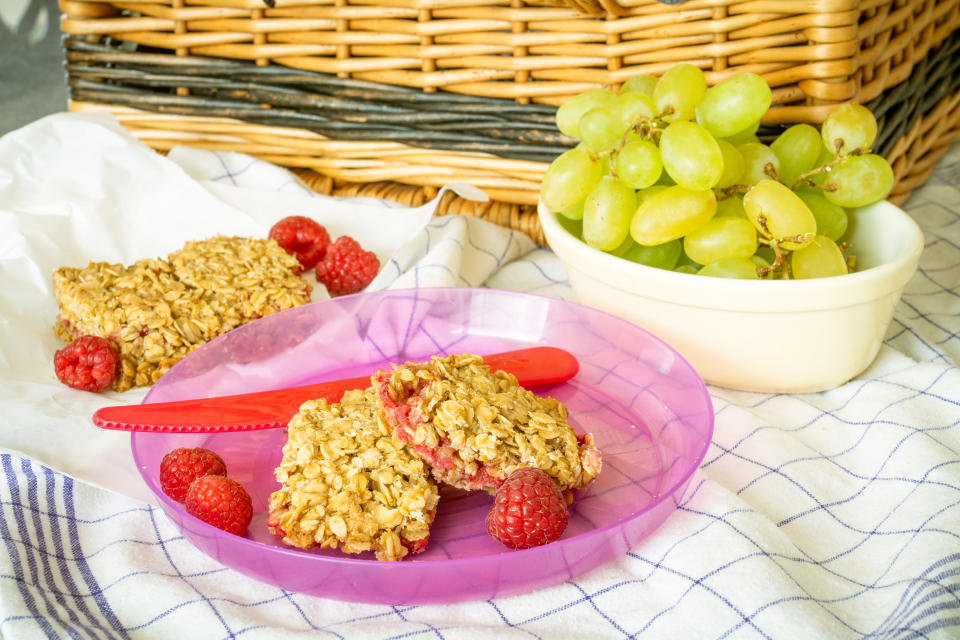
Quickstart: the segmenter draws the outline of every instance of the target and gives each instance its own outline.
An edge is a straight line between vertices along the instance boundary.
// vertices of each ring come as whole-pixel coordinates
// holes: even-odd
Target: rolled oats
[[[169,255],[166,259],[144,259],[129,266],[94,261],[84,268],[61,267],[53,272],[54,293],[59,307],[58,321],[54,328],[56,335],[67,343],[80,335],[89,334],[112,339],[117,346],[120,366],[111,388],[118,391],[154,383],[174,364],[200,345],[242,324],[277,311],[310,302],[311,286],[299,277],[299,263],[273,240],[219,236],[202,241],[188,242],[184,248]]]
[[[510,473],[519,467],[538,467],[552,477],[563,490],[586,487],[597,476],[601,467],[601,454],[595,447],[592,434],[578,435],[568,423],[566,407],[553,398],[539,396],[520,386],[514,376],[503,371],[493,371],[476,355],[456,355],[447,357],[434,356],[429,363],[409,363],[378,372],[375,378],[385,415],[400,440],[407,443],[431,465],[433,474],[440,481],[466,490],[479,489],[494,492]]]
[[[268,526],[288,544],[301,548],[336,548],[348,553],[374,552],[377,560],[399,560],[410,552],[420,552],[425,547],[439,498],[438,490],[425,463],[406,446],[397,440],[383,418],[375,388],[347,391],[339,403],[329,404],[323,399],[305,402],[290,422],[280,465],[274,472],[281,487],[270,496]]]

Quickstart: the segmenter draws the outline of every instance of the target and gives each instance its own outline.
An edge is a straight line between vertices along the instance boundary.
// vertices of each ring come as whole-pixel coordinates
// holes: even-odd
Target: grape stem
[[[659,146],[659,135],[661,132],[657,119],[648,119],[644,118],[631,128],[628,128],[621,141],[621,146],[625,141],[630,132],[633,131],[642,138],[650,140]]]
[[[763,244],[766,244],[773,249],[775,256],[774,262],[768,266],[757,266],[756,273],[761,279],[765,279],[771,276],[771,274],[777,275],[781,279],[787,279],[787,253],[783,251],[776,240],[772,239],[768,241],[762,240]]]
[[[799,234],[778,239],[774,238],[767,225],[767,218],[762,214],[758,214],[757,221],[765,237],[758,238],[759,242],[772,248],[775,255],[775,260],[770,266],[757,266],[757,275],[761,278],[766,278],[775,273],[781,279],[789,279],[787,260],[789,251],[782,248],[780,244],[790,242],[803,245],[811,238],[812,234]]]
[[[717,201],[728,199],[749,191],[752,185],[733,185],[720,191],[719,195],[717,197]]]
[[[796,190],[798,186],[803,185],[813,187],[819,186],[811,179],[815,176],[823,173],[827,173],[847,159],[847,157],[854,155],[862,155],[863,149],[856,149],[847,154],[838,154],[832,161],[801,174],[795,181],[790,190]],[[837,187],[833,183],[821,185],[820,188],[826,191],[835,191]]]
[[[857,260],[856,255],[851,255],[846,258],[846,264],[848,273],[852,273],[856,271],[856,264]],[[839,248],[844,254],[850,247],[849,241],[842,241],[837,243]]]
[[[657,125],[657,121],[644,118],[626,130],[617,144],[613,148],[601,152],[595,155],[591,153],[591,157],[595,160],[606,155],[614,156],[618,154],[626,143],[628,138],[631,133],[635,133],[644,139],[650,140],[659,146],[659,130]],[[616,163],[611,163],[610,173],[615,177],[619,177],[616,168]]]
[[[786,278],[786,254],[782,251],[778,241],[770,236],[772,235],[767,224],[767,219],[763,214],[759,214],[757,218],[757,222],[760,227],[763,234],[770,238],[757,238],[760,242],[769,246],[773,249],[775,256],[774,262],[768,266],[758,266],[756,270],[757,276],[763,279],[767,278],[772,274],[777,274],[782,278]]]

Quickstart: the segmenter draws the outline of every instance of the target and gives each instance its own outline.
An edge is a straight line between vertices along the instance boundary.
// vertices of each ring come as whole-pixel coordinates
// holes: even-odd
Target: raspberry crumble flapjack
[[[436,356],[426,363],[408,363],[379,371],[374,377],[385,416],[399,440],[407,444],[430,465],[436,480],[466,490],[482,489],[493,494],[511,472],[521,467],[538,467],[555,480],[562,491],[584,488],[594,480],[601,470],[601,452],[595,448],[592,433],[578,435],[568,423],[566,407],[553,398],[539,396],[521,387],[514,376],[503,371],[492,371],[478,355],[455,355],[446,357]]]
[[[375,388],[347,391],[339,403],[328,404],[324,399],[307,401],[289,423],[281,463],[274,473],[281,487],[270,496],[268,523],[271,531],[286,543],[299,548],[334,548],[347,553],[374,551],[378,560],[400,560],[409,553],[419,553],[425,549],[439,499],[438,489],[426,464],[407,446],[397,440],[383,418]]]
[[[91,335],[110,339],[117,349],[119,365],[111,387],[116,391],[153,384],[174,364],[202,344],[238,326],[271,313],[310,302],[311,285],[299,277],[299,263],[273,240],[217,236],[206,240],[190,242],[164,259],[145,259],[128,266],[94,261],[84,268],[60,267],[52,275],[55,298],[60,309],[54,331],[66,343],[82,335]]]

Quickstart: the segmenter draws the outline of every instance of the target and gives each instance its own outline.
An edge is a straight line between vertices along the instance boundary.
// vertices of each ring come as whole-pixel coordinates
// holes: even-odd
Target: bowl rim
[[[555,219],[555,215],[538,200],[537,213],[548,244],[568,270],[582,270],[570,259],[581,260],[602,270],[616,272],[618,276],[605,283],[632,295],[693,308],[761,313],[820,311],[833,308],[843,308],[870,301],[899,291],[914,274],[924,243],[923,233],[914,219],[902,209],[886,200],[856,209],[854,215],[879,212],[887,220],[897,221],[902,228],[898,232],[904,236],[903,248],[893,260],[859,271],[841,276],[808,279],[763,281],[712,277],[709,287],[703,287],[705,276],[662,269],[628,261],[590,246],[574,237]],[[641,291],[635,287],[638,282],[647,284]],[[594,280],[602,280],[591,272],[588,277]]]

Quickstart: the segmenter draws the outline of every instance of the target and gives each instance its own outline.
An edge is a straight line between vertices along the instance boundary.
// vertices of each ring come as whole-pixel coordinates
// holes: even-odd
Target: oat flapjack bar
[[[237,326],[274,312],[310,302],[311,285],[299,277],[299,263],[273,240],[218,236],[206,240],[187,243],[184,248],[170,254],[166,259],[145,259],[128,266],[103,262],[92,262],[85,268],[61,267],[53,272],[54,295],[60,309],[54,331],[66,343],[85,333],[114,340],[119,355],[119,368],[111,388],[117,391],[154,383],[174,364],[197,347]]]
[[[439,499],[438,490],[427,465],[406,446],[399,442],[383,419],[375,388],[347,391],[339,403],[328,404],[324,399],[305,402],[289,424],[281,462],[274,474],[282,486],[270,496],[268,523],[271,530],[288,544],[301,548],[335,548],[348,553],[375,552],[377,560],[399,560],[409,553],[418,553],[425,548]]]
[[[385,416],[399,440],[406,443],[431,466],[435,478],[444,483],[467,490],[481,489],[493,493],[511,472],[521,467],[537,467],[551,476],[564,491],[587,486],[601,471],[601,455],[589,433],[578,435],[567,422],[567,409],[555,399],[539,396],[520,386],[514,376],[502,371],[493,371],[476,355],[456,355],[447,357],[436,356],[426,363],[409,363],[378,372],[374,377]]]

